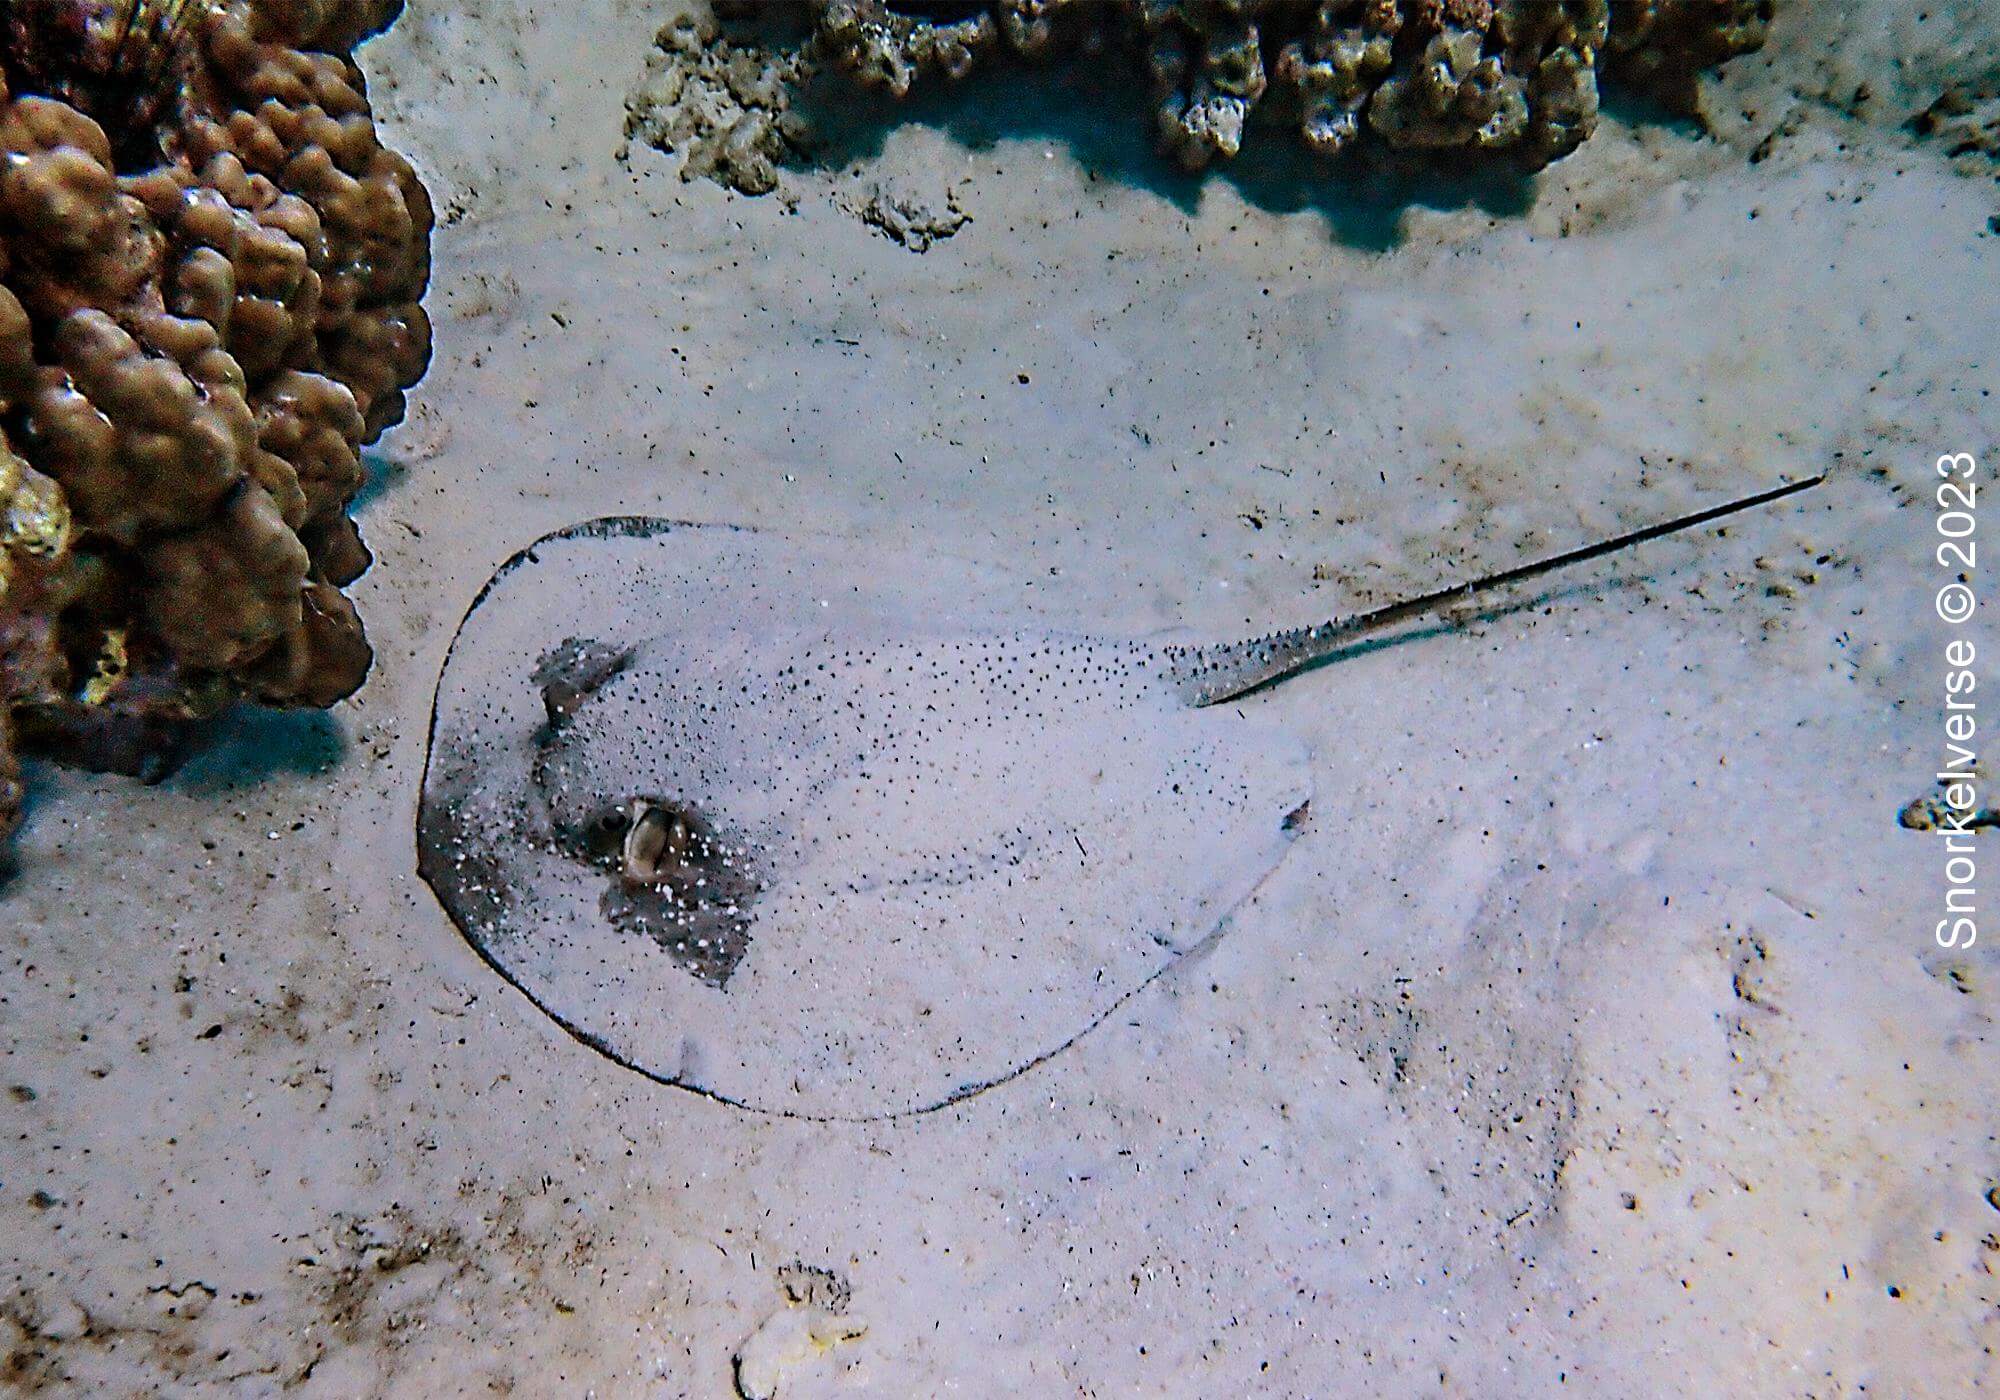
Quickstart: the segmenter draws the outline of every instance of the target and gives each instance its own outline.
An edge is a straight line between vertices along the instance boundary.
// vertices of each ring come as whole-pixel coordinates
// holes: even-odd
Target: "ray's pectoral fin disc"
[[[439,684],[419,817],[420,870],[468,941],[541,1009],[593,1048],[651,1076],[761,1110],[865,1118],[933,1108],[1005,1080],[1067,1046],[1219,926],[1284,856],[1310,794],[1304,746],[1252,708],[1190,709],[1157,652],[1143,643],[1055,634],[1008,610],[1018,589],[969,567],[884,568],[878,552],[834,541],[640,519],[583,524],[537,542],[496,573],[462,623]]]

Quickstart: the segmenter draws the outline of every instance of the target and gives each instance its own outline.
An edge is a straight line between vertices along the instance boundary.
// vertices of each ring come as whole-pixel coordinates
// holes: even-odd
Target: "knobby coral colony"
[[[1161,143],[1190,168],[1237,153],[1254,118],[1293,129],[1309,148],[1329,155],[1369,138],[1393,148],[1508,153],[1533,170],[1573,150],[1595,127],[1601,71],[1631,83],[1681,111],[1693,109],[1695,73],[1762,44],[1772,0],[1226,0],[977,0],[973,3],[918,3],[890,0],[797,0],[781,6],[754,0],[717,0],[720,17],[770,19],[779,8],[807,21],[809,57],[900,96],[933,74],[961,77],[988,55],[1137,50],[1149,71]]]
[[[428,279],[429,200],[405,159],[379,145],[352,47],[393,20],[401,0],[0,0],[0,836],[15,822],[21,797],[15,747],[25,743],[92,766],[147,776],[169,767],[189,723],[239,695],[278,705],[328,706],[360,685],[373,656],[343,588],[371,563],[346,509],[364,479],[358,450],[404,414],[403,392],[427,366],[430,328],[418,300]]]

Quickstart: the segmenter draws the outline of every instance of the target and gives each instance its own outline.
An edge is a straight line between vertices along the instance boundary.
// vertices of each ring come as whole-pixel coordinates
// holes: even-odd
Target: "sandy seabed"
[[[843,138],[836,157],[760,200],[677,179],[671,157],[619,148],[623,109],[662,5],[415,4],[363,57],[387,139],[414,159],[436,196],[436,364],[376,456],[360,519],[379,560],[354,591],[380,654],[368,688],[329,716],[251,714],[159,788],[42,769],[0,916],[1,1197],[9,1387],[78,1393],[730,1395],[749,1367],[785,1395],[1957,1395],[1991,1384],[2000,1325],[2000,1174],[1990,953],[1936,946],[1945,875],[1938,838],[1897,825],[1942,757],[1946,627],[1933,613],[1937,455],[1995,460],[1996,166],[1905,128],[1948,83],[1990,84],[1997,20],[1979,3],[1782,8],[1768,48],[1709,81],[1710,133],[1622,112],[1576,155],[1522,186],[1287,181],[1268,169],[1179,177],[1153,159],[1131,108],[1078,109],[992,81]],[[1036,616],[1096,631],[1224,637],[1332,616],[1824,469],[1829,483],[1779,507],[1568,580],[1532,607],[1356,657],[1258,696],[1314,749],[1310,825],[1228,930],[1049,1063],[942,1111],[865,1125],[756,1116],[635,1076],[578,1045],[483,966],[415,875],[413,825],[432,691],[456,622],[497,562],[545,531],[615,512],[845,536],[896,572],[948,554],[1004,572]],[[877,187],[971,217],[919,256],[855,216]],[[1960,629],[1993,672],[1990,611]]]

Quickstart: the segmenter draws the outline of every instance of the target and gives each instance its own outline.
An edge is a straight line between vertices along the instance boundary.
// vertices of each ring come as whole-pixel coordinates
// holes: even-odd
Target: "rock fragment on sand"
[[[829,1270],[794,1263],[777,1271],[784,1305],[771,1313],[739,1347],[732,1358],[732,1376],[737,1394],[745,1400],[777,1400],[784,1392],[787,1378],[821,1361],[836,1348],[866,1336],[867,1323],[847,1314],[852,1291],[846,1281]]]

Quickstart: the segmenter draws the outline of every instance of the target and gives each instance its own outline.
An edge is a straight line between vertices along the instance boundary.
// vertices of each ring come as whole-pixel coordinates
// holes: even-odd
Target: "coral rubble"
[[[662,149],[685,153],[684,178],[706,176],[745,193],[764,194],[777,186],[777,163],[790,153],[798,132],[789,108],[792,88],[809,74],[809,62],[803,53],[767,48],[749,40],[739,43],[720,36],[715,24],[704,16],[684,15],[659,31],[640,87],[627,101],[626,135]]]
[[[1989,176],[2000,168],[2000,71],[1972,83],[1948,85],[1938,97],[1909,120],[1908,127],[1917,137],[1938,143],[1957,172],[1971,176]],[[1996,216],[1991,225],[2000,232],[2000,216]]]
[[[717,4],[717,15],[770,25],[775,10],[790,14],[803,39],[760,42],[686,25],[665,30],[627,130],[671,150],[699,133],[686,175],[707,174],[752,193],[771,188],[772,166],[794,139],[789,90],[823,67],[900,97],[934,76],[961,77],[990,55],[1127,51],[1148,78],[1161,146],[1191,169],[1237,153],[1255,124],[1289,127],[1312,150],[1330,155],[1366,139],[1401,150],[1504,152],[1534,170],[1573,150],[1596,126],[1600,76],[1609,75],[1683,110],[1692,110],[1698,72],[1762,44],[1772,0],[1207,0],[972,0],[968,3],[897,3],[893,0],[792,0],[788,5]],[[729,150],[727,161],[703,156],[710,149]]]
[[[877,186],[869,190],[866,198],[846,206],[865,224],[876,229],[891,241],[913,252],[922,253],[938,242],[951,238],[972,218],[959,204],[955,190],[946,191],[942,211],[920,198],[898,193]]]
[[[277,705],[330,705],[359,686],[372,659],[357,614],[341,592],[371,561],[346,510],[363,480],[359,449],[403,416],[403,393],[427,365],[430,329],[419,301],[428,277],[429,199],[407,162],[379,144],[352,46],[393,20],[401,0],[32,0],[0,10],[0,832],[19,808],[14,743],[35,743],[91,765],[144,774],[169,761],[185,724],[239,694]]]

